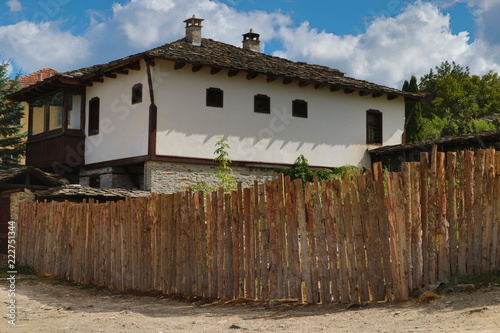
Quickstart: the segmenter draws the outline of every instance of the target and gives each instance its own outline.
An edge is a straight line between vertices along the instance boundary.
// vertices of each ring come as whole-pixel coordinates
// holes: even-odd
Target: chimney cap
[[[191,26],[200,26],[201,28],[201,22],[205,20],[201,18],[196,18],[194,14],[192,17],[193,18],[189,18],[183,21],[184,22],[186,23],[186,27]]]
[[[259,40],[260,34],[256,33],[253,32],[253,28],[252,30],[251,28],[249,32],[242,35],[244,38],[244,40],[249,40],[247,39],[255,40]]]

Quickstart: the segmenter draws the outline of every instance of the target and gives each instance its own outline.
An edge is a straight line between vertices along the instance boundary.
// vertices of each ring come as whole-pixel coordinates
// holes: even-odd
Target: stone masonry
[[[145,163],[144,172],[145,189],[153,192],[164,193],[171,193],[186,190],[197,183],[204,182],[210,185],[218,184],[214,174],[216,166],[196,164],[161,162],[151,161]],[[275,178],[277,173],[272,170],[256,168],[236,167],[232,167],[233,171],[232,175],[246,187],[253,185],[255,180],[262,182],[266,180],[270,180]]]

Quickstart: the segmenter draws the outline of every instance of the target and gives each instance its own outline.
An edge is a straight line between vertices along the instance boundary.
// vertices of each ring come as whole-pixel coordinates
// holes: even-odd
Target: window
[[[206,106],[217,107],[223,107],[223,92],[221,89],[217,88],[208,88],[206,91]]]
[[[132,104],[142,103],[142,84],[139,83],[139,84],[134,85],[132,88]]]
[[[81,129],[82,114],[84,107],[83,103],[84,97],[84,92],[71,89],[61,90],[33,101],[29,105],[29,114],[28,123],[29,129],[28,134],[31,136],[45,133],[51,131],[71,129]]]
[[[382,112],[375,110],[368,110],[366,114],[366,120],[367,144],[382,144]]]
[[[292,116],[296,117],[307,118],[308,118],[308,105],[306,101],[302,100],[294,100],[292,104]]]
[[[99,132],[99,119],[100,99],[97,97],[93,97],[89,102],[89,121],[88,134],[89,136],[98,134]]]
[[[67,106],[68,117],[67,124],[68,129],[81,129],[81,121],[82,99],[82,95],[79,93],[73,93],[68,95]]]
[[[270,113],[270,99],[271,98],[266,95],[259,94],[254,96],[254,112],[259,113],[271,114]]]
[[[100,175],[94,175],[89,177],[89,186],[93,188],[100,188]]]

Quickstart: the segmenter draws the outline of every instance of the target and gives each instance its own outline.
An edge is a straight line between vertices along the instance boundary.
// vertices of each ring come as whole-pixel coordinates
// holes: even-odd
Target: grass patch
[[[473,291],[480,288],[495,286],[500,286],[500,271],[493,271],[488,273],[482,274],[470,274],[456,277],[449,283],[444,283],[439,286],[436,290],[437,293],[442,294],[447,294],[452,292],[456,292]]]
[[[33,268],[29,266],[16,266],[15,272],[16,270],[17,272],[16,276],[17,275],[37,275],[38,272]],[[11,270],[7,268],[2,268],[0,271],[0,278],[6,278],[10,277],[11,274],[6,273]]]

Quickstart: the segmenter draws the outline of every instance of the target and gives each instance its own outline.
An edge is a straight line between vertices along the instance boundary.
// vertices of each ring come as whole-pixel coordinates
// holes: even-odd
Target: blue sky
[[[320,64],[338,68],[349,76],[399,88],[404,80],[413,74],[420,76],[447,59],[469,67],[474,74],[482,74],[490,70],[500,72],[500,22],[500,0],[438,0],[434,1],[416,0],[405,1],[399,0],[315,1],[279,0],[258,1],[254,0],[119,0],[8,0],[1,3],[0,20],[0,60],[10,60],[13,73],[20,71],[26,74],[48,66],[62,72],[106,62],[151,48],[183,37],[183,20],[195,14],[205,19],[202,36],[241,46],[241,34],[252,28],[260,34],[264,53],[296,60]]]

